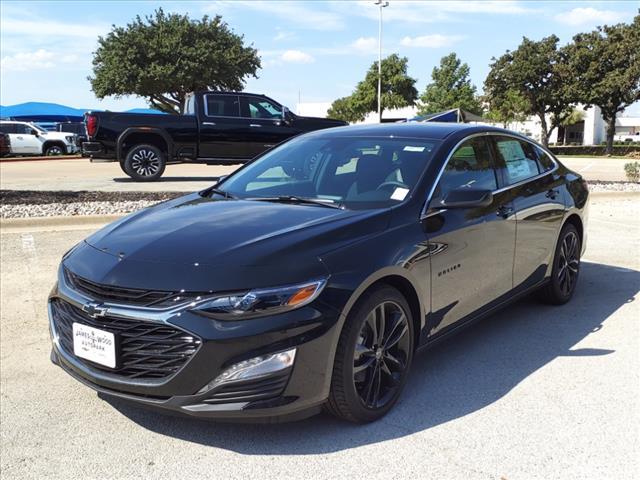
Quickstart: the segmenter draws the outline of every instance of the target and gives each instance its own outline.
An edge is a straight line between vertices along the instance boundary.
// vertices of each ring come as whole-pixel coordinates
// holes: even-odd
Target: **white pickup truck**
[[[79,149],[76,145],[76,135],[64,132],[53,132],[45,130],[32,123],[16,121],[0,121],[0,131],[10,136],[11,153],[17,155],[60,155],[76,153]]]

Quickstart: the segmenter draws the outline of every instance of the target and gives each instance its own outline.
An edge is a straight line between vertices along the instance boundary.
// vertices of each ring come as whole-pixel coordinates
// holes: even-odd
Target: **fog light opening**
[[[233,382],[251,379],[264,376],[284,370],[293,366],[296,353],[296,347],[286,351],[264,355],[245,360],[235,364],[225,370],[213,380],[198,391],[198,395],[204,393],[220,385]]]

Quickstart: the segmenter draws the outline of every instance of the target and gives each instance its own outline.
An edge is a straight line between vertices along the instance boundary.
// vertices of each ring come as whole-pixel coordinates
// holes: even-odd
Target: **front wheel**
[[[137,145],[129,150],[124,161],[122,168],[130,177],[136,181],[145,182],[158,180],[162,175],[166,166],[166,159],[164,153],[158,148],[152,145]]]
[[[327,405],[328,411],[337,417],[357,423],[372,422],[382,417],[395,405],[405,384],[412,360],[414,348],[414,328],[410,309],[404,296],[395,288],[385,285],[365,294],[348,317],[339,340],[333,370],[330,394]]]
[[[558,305],[566,304],[572,297],[575,291],[579,274],[580,264],[581,243],[579,234],[575,226],[571,224],[568,224],[563,227],[559,237],[555,252],[553,266],[550,280],[547,285],[540,290],[539,297],[543,302]]]
[[[46,147],[45,152],[44,152],[46,156],[52,156],[63,155],[67,152],[64,146],[55,144],[57,145],[51,145]]]

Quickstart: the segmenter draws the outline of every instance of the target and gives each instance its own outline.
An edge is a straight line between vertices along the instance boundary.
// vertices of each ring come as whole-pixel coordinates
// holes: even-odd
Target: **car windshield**
[[[36,130],[40,133],[46,133],[46,130],[35,124],[31,123],[28,123],[30,124],[26,124],[31,128],[32,128]]]
[[[294,139],[271,151],[220,183],[217,187],[235,197],[256,200],[267,199],[276,200],[312,200],[316,203],[322,202],[350,209],[382,208],[400,203],[410,194],[430,161],[434,150],[438,142],[434,140],[409,138],[351,137],[338,137],[320,136]]]

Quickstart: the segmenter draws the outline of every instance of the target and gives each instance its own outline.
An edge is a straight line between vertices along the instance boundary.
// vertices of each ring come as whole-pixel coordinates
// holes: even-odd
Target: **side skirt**
[[[545,278],[544,280],[530,287],[515,293],[513,290],[476,311],[470,314],[456,322],[449,327],[431,337],[428,337],[427,341],[418,347],[416,351],[419,352],[425,351],[439,344],[443,341],[482,320],[489,316],[534,292],[549,282],[550,278]]]

